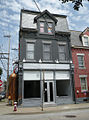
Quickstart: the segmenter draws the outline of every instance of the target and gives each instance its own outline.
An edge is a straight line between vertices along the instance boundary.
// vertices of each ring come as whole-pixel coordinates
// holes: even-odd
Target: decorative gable
[[[81,34],[81,36],[85,35],[89,36],[89,27],[87,27]]]
[[[55,23],[56,24],[58,20],[49,12],[46,10],[44,11],[38,15],[34,18],[34,23],[38,22],[37,21],[37,19],[41,18],[45,19],[43,20],[49,19],[53,20]]]
[[[46,10],[41,13],[38,14],[40,15],[37,15],[34,19],[34,23],[37,23],[37,27],[40,34],[54,35],[55,33],[55,26],[57,22],[57,20],[51,13]]]
[[[85,46],[89,47],[89,28],[88,27],[80,34],[82,35],[80,35],[82,40],[83,46]]]

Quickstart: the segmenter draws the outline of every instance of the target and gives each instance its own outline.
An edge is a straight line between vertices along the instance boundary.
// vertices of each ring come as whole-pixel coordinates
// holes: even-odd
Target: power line
[[[3,61],[0,59],[2,65],[4,70],[7,71],[7,70],[4,65]],[[11,71],[13,70],[8,70]]]
[[[49,25],[47,20],[46,19],[44,15],[42,16],[48,28],[46,29],[51,29],[50,25]],[[33,1],[35,4],[37,8],[40,13],[41,16],[42,14],[42,13],[36,1],[34,0]]]
[[[1,56],[0,59],[9,59],[3,55],[8,55],[8,53],[7,52],[3,52],[2,49],[0,49],[1,52],[0,53]],[[1,45],[0,47],[1,48]],[[2,56],[3,56],[3,57],[2,58]]]
[[[34,0],[33,1],[35,4],[40,13],[41,16],[41,11],[38,5],[37,6],[37,2]],[[43,15],[43,18],[45,21],[48,27],[49,28],[50,28],[47,21],[46,20],[46,19]]]
[[[6,78],[6,77],[3,73],[2,76],[5,80]]]
[[[39,11],[40,13],[41,11],[35,0],[33,0],[36,6]]]
[[[4,70],[7,71],[2,61],[3,60],[0,60]]]

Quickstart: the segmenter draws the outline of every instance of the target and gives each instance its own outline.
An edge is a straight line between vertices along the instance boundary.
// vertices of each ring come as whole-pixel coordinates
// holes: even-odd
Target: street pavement
[[[0,115],[21,115],[22,114],[27,115],[36,114],[51,113],[55,113],[59,112],[66,111],[78,110],[89,109],[89,103],[74,104],[61,105],[53,107],[47,107],[43,108],[43,112],[41,107],[17,107],[17,111],[12,111],[14,110],[14,106],[8,106],[7,102],[0,102]]]
[[[89,109],[79,109],[81,110],[76,109],[78,110],[74,110],[68,111],[70,110],[66,111],[60,111],[62,112],[58,111],[60,112],[47,113],[43,114],[45,113],[41,114],[43,113],[35,114],[12,114],[0,115],[0,120],[89,120]]]

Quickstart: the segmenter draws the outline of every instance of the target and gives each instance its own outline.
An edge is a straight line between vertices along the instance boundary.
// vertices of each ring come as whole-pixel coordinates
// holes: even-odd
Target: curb
[[[63,112],[67,111],[78,110],[89,109],[89,107],[82,107],[84,108],[80,107],[82,108],[73,108],[67,109],[53,110],[45,110],[47,111],[43,110],[45,111],[33,112],[26,112],[28,113],[24,112],[20,112],[16,111],[17,112],[13,111],[13,113],[2,114],[5,115],[27,115],[40,114],[45,114],[50,113],[61,112],[65,111]]]

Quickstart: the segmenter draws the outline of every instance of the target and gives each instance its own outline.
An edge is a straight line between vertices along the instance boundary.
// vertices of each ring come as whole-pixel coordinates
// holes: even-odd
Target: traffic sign
[[[0,85],[1,87],[3,83],[0,79]]]

